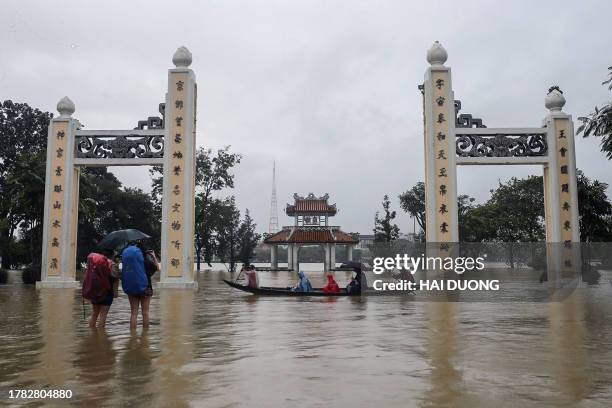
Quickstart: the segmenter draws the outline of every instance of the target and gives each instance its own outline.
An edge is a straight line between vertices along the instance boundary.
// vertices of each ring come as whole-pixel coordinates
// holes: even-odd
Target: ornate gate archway
[[[541,127],[509,128],[486,128],[481,121],[468,114],[458,114],[462,103],[454,98],[450,68],[444,65],[448,55],[440,43],[436,42],[427,52],[427,60],[430,64],[426,72],[424,83],[421,88],[424,97],[425,161],[426,241],[436,243],[458,243],[457,184],[456,169],[458,165],[500,165],[537,164],[543,166],[545,207],[546,239],[549,244],[560,243],[564,245],[548,245],[555,249],[549,252],[549,268],[570,267],[577,254],[571,243],[579,243],[578,204],[573,122],[571,116],[562,111],[566,99],[558,87],[551,87],[545,98],[545,107],[549,110]]]
[[[196,116],[196,99],[197,87],[194,73],[189,67],[192,61],[191,53],[183,46],[174,53],[172,60],[176,67],[168,70],[168,88],[164,104],[160,104],[161,117],[150,117],[145,121],[140,121],[134,130],[84,130],[78,120],[72,116],[75,110],[75,104],[66,96],[56,105],[60,115],[51,121],[48,134],[41,280],[38,287],[75,287],[79,285],[75,278],[75,269],[80,168],[84,166],[124,166],[163,165],[163,184],[161,242],[161,273],[160,286],[195,288],[193,261],[194,211]]]

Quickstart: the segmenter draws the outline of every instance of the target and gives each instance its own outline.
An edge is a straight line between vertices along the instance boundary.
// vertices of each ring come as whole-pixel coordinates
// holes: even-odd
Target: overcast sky
[[[198,110],[197,145],[216,149],[228,144],[245,158],[236,170],[236,188],[221,195],[235,194],[240,208],[250,208],[261,232],[268,230],[272,165],[276,161],[280,225],[291,223],[282,210],[294,193],[328,193],[340,210],[333,223],[348,231],[371,233],[373,219],[384,194],[389,194],[399,211],[398,194],[423,179],[422,104],[418,88],[427,67],[425,52],[438,39],[448,51],[455,95],[463,104],[462,111],[482,118],[487,127],[539,126],[546,113],[543,100],[549,86],[559,84],[568,100],[564,110],[578,118],[610,99],[610,93],[601,85],[612,62],[611,1],[456,2],[360,1],[109,1],[37,2],[3,1],[0,17],[0,96],[53,112],[59,98],[67,94],[76,104],[75,116],[90,129],[132,129],[138,120],[157,113],[157,104],[163,101],[172,54],[182,44],[191,50],[198,83]],[[485,200],[499,180],[541,173],[540,167],[477,167],[459,168],[459,193]],[[612,165],[599,150],[598,138],[576,138],[577,166],[590,176],[612,184]],[[150,182],[146,168],[113,168],[123,184],[149,190]],[[403,232],[412,231],[412,221],[403,214],[398,221]]]

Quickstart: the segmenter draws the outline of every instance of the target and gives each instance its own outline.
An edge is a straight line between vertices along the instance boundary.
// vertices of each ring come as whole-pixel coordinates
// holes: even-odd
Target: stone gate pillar
[[[188,68],[192,61],[191,53],[184,47],[179,47],[172,58],[175,68],[168,71],[168,88],[165,107],[165,126],[163,182],[161,250],[162,259],[160,287],[197,287],[194,277],[194,227],[195,187],[196,95],[197,87],[194,72]]]
[[[578,202],[576,166],[573,123],[570,115],[564,113],[562,109],[566,101],[561,91],[556,87],[551,87],[545,99],[545,106],[550,110],[545,119],[545,125],[547,129],[547,139],[549,151],[549,162],[544,167],[544,175],[546,230],[547,242],[556,243],[565,243],[580,242],[578,215]]]
[[[562,111],[566,101],[561,90],[557,87],[551,87],[545,99],[545,105],[549,112],[545,119],[549,152],[548,164],[544,166],[544,186],[547,251],[547,264],[549,279],[554,279],[560,272],[573,274],[580,266],[580,237],[577,180],[573,124],[571,116]]]
[[[423,89],[424,99],[424,115],[425,183],[426,227],[426,242],[458,242],[459,238],[458,231],[456,158],[455,147],[455,118],[454,95],[452,88],[450,68],[443,65],[447,59],[447,52],[437,40],[427,53],[427,60],[431,65],[426,71]]]
[[[79,169],[74,166],[74,154],[73,150],[75,133],[79,125],[79,121],[71,117],[75,110],[75,105],[68,97],[64,97],[56,104],[60,116],[51,120],[48,133],[46,171],[44,220],[43,229],[43,245],[41,263],[41,281],[37,283],[37,287],[78,287],[79,283],[75,280],[76,258],[76,244],[78,209],[79,185]]]

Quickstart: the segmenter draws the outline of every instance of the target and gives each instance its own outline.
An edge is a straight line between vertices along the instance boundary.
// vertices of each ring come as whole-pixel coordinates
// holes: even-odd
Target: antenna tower
[[[279,231],[278,218],[277,201],[276,188],[275,165],[274,161],[273,168],[272,193],[271,198],[270,216],[269,227],[269,233],[273,234]]]

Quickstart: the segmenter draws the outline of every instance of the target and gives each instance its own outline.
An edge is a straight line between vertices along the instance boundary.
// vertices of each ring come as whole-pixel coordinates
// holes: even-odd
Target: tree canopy
[[[375,242],[391,242],[397,240],[399,237],[400,230],[397,224],[393,223],[393,221],[396,217],[396,211],[390,209],[391,204],[388,195],[384,195],[382,203],[384,215],[381,219],[379,212],[376,213],[375,218],[375,229],[374,227]]]
[[[496,189],[491,190],[491,197],[484,203],[476,204],[474,198],[464,195],[458,196],[458,217],[460,242],[536,242],[545,240],[545,232],[543,178],[539,176],[530,176],[522,179],[513,178],[504,183],[500,182]],[[581,241],[606,242],[612,240],[612,205],[606,194],[607,184],[587,177],[579,170],[577,179]],[[419,182],[409,190],[400,195],[401,206],[404,211],[422,220],[422,227],[426,227],[424,220],[425,203],[423,182]]]
[[[583,137],[588,137],[591,135],[601,137],[601,151],[605,153],[608,160],[612,159],[612,101],[600,107],[595,107],[593,112],[586,116],[577,118],[582,123],[577,130],[577,134],[583,133]],[[612,91],[612,66],[609,68],[608,79],[601,84],[603,85],[608,85],[608,89]]]

